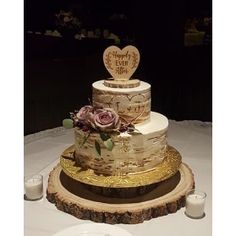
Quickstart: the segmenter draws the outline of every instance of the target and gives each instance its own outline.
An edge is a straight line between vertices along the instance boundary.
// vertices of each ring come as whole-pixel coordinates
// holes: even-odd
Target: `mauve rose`
[[[94,129],[96,129],[95,123],[94,120],[94,113],[90,112],[91,113],[88,113],[86,121],[85,119],[85,124]]]
[[[94,118],[95,127],[101,131],[109,132],[110,131],[117,129],[119,129],[121,123],[118,115],[113,109],[107,108],[105,109],[98,109],[95,111]]]
[[[84,122],[82,123],[86,123],[86,122],[93,112],[93,107],[89,105],[85,105],[87,106],[82,107],[76,115],[79,121]]]

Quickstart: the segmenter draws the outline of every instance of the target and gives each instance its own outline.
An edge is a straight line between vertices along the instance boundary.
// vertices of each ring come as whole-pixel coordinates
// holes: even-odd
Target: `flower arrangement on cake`
[[[102,140],[104,145],[108,149],[106,150],[112,151],[114,145],[114,141],[112,139],[111,134],[115,132],[119,134],[124,133],[130,134],[136,132],[140,132],[133,126],[132,122],[128,122],[123,118],[122,118],[116,113],[114,109],[110,108],[102,108],[96,107],[89,105],[85,105],[79,110],[75,110],[74,112],[70,112],[70,116],[73,121],[73,126],[79,128],[84,133],[82,141],[80,145],[82,147],[86,142],[92,132],[97,132]],[[99,142],[95,139],[95,148],[100,158],[101,155],[101,148]]]

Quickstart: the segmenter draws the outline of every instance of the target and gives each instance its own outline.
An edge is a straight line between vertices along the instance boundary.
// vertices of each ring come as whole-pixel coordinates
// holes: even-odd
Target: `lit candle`
[[[186,215],[192,218],[200,218],[204,217],[205,213],[204,212],[205,203],[206,193],[199,191],[195,190],[191,190],[191,191],[187,193],[186,198],[186,212],[185,210]]]
[[[43,176],[41,175],[35,175],[31,177],[26,177],[25,180],[25,195],[28,200],[37,200],[42,198],[43,194]]]

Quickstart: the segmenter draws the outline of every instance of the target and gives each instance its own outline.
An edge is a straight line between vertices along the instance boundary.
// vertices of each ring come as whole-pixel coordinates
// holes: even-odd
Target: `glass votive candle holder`
[[[24,179],[25,195],[25,199],[28,200],[38,200],[42,198],[43,196],[43,176],[39,174],[40,175],[26,176]]]
[[[205,192],[194,189],[186,193],[186,199],[185,214],[189,217],[195,219],[199,219],[204,217],[205,215],[204,209],[205,207],[206,194]]]

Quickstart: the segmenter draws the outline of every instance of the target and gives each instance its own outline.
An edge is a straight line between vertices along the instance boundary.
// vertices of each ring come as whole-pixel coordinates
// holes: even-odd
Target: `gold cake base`
[[[141,223],[145,220],[148,220],[175,212],[185,205],[185,196],[188,191],[194,188],[194,179],[192,171],[186,164],[182,163],[177,173],[168,179],[159,183],[156,188],[142,196],[135,196],[131,198],[113,198],[102,196],[90,191],[85,186],[85,185],[66,175],[59,164],[51,171],[48,181],[47,198],[50,202],[54,203],[58,209],[74,216],[80,219],[91,220],[97,222],[102,222],[112,224],[122,223],[127,224],[134,224]]]
[[[114,188],[127,188],[144,186],[149,185],[160,182],[169,178],[177,173],[181,164],[181,156],[179,152],[174,148],[170,146],[167,146],[164,158],[162,162],[154,168],[150,170],[136,173],[131,173],[126,175],[122,175],[106,176],[97,174],[91,169],[86,170],[76,164],[73,158],[74,153],[75,149],[74,144],[63,152],[60,159],[60,163],[62,168],[66,175],[70,176],[73,179],[80,182],[85,184],[90,185],[101,187]]]

